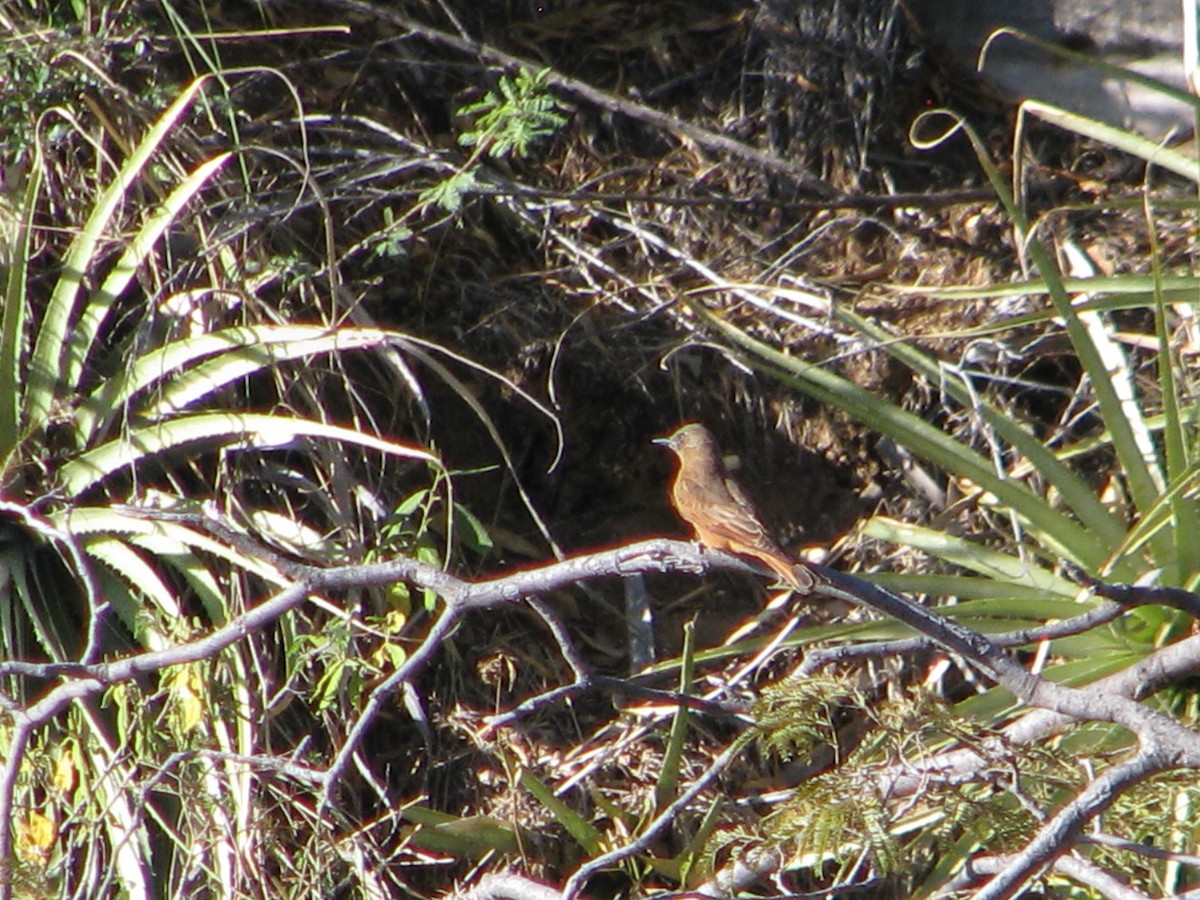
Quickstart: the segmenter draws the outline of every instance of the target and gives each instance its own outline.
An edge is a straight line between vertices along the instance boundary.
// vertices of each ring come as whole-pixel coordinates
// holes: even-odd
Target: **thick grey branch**
[[[1019,852],[1011,856],[1002,870],[974,895],[974,900],[1002,900],[1016,895],[1028,881],[1049,865],[1051,861],[1065,853],[1071,848],[1073,839],[1088,821],[1108,807],[1121,793],[1160,770],[1169,767],[1170,762],[1154,752],[1144,752],[1101,773],[1077,796],[1041,827],[1033,839]]]

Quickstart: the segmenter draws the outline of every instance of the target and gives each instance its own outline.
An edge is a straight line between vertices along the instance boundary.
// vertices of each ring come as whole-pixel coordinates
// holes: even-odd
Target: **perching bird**
[[[692,422],[682,426],[668,437],[653,440],[670,448],[679,458],[680,466],[671,490],[673,504],[679,515],[694,529],[696,539],[709,549],[753,557],[766,565],[797,592],[807,593],[815,586],[816,578],[804,565],[789,558],[772,536],[748,496],[727,470],[713,436],[705,426]]]

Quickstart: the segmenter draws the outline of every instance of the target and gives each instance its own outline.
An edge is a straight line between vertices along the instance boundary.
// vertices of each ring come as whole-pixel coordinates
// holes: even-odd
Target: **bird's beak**
[[[652,439],[651,443],[655,444],[660,445],[670,446],[671,442],[671,437],[660,437]]]

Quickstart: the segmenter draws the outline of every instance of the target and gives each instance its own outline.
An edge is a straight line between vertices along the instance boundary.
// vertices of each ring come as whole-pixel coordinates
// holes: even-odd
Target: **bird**
[[[695,422],[684,424],[670,435],[652,441],[672,450],[679,459],[679,468],[670,491],[674,507],[682,519],[693,528],[696,540],[710,549],[754,558],[766,565],[790,587],[801,593],[809,593],[816,584],[816,577],[807,567],[792,560],[777,543],[745,491],[730,474],[722,459],[717,442],[707,427]]]

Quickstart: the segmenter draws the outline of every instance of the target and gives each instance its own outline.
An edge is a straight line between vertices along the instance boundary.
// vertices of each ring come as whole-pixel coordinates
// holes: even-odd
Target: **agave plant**
[[[257,531],[258,539],[314,557],[344,554],[326,536],[354,518],[355,488],[346,449],[354,446],[437,473],[441,466],[430,451],[330,422],[314,403],[306,414],[282,410],[273,391],[254,404],[238,386],[286,367],[387,344],[400,338],[380,329],[234,320],[227,310],[172,319],[162,311],[223,289],[213,281],[133,303],[139,275],[150,284],[165,233],[181,226],[207,190],[215,190],[233,154],[217,152],[186,171],[174,166],[169,141],[201,94],[205,78],[185,88],[111,174],[63,253],[49,292],[39,293],[38,245],[44,162],[36,148],[23,194],[10,205],[13,224],[0,327],[0,603],[0,642],[8,659],[84,663],[183,643],[228,619],[256,596],[254,585],[281,585],[285,580],[267,558],[167,513],[198,510],[205,501]],[[174,884],[201,869],[245,878],[259,835],[251,823],[247,774],[212,766],[185,789],[183,775],[164,772],[211,817],[201,824],[184,803],[146,804],[138,760],[197,745],[250,755],[262,745],[260,699],[247,686],[264,660],[244,646],[146,681],[113,686],[101,703],[82,701],[34,735],[9,733],[5,758],[5,824],[0,856],[7,858],[15,822],[20,860],[38,884],[51,872],[77,892],[98,896],[114,878],[132,897],[156,894],[147,820],[179,850]],[[257,507],[236,482],[239,458],[250,458],[287,488]],[[32,703],[38,683],[9,674],[3,691],[16,704]],[[318,498],[306,509],[278,501],[306,489]],[[139,200],[150,184],[162,190],[154,206]]]

